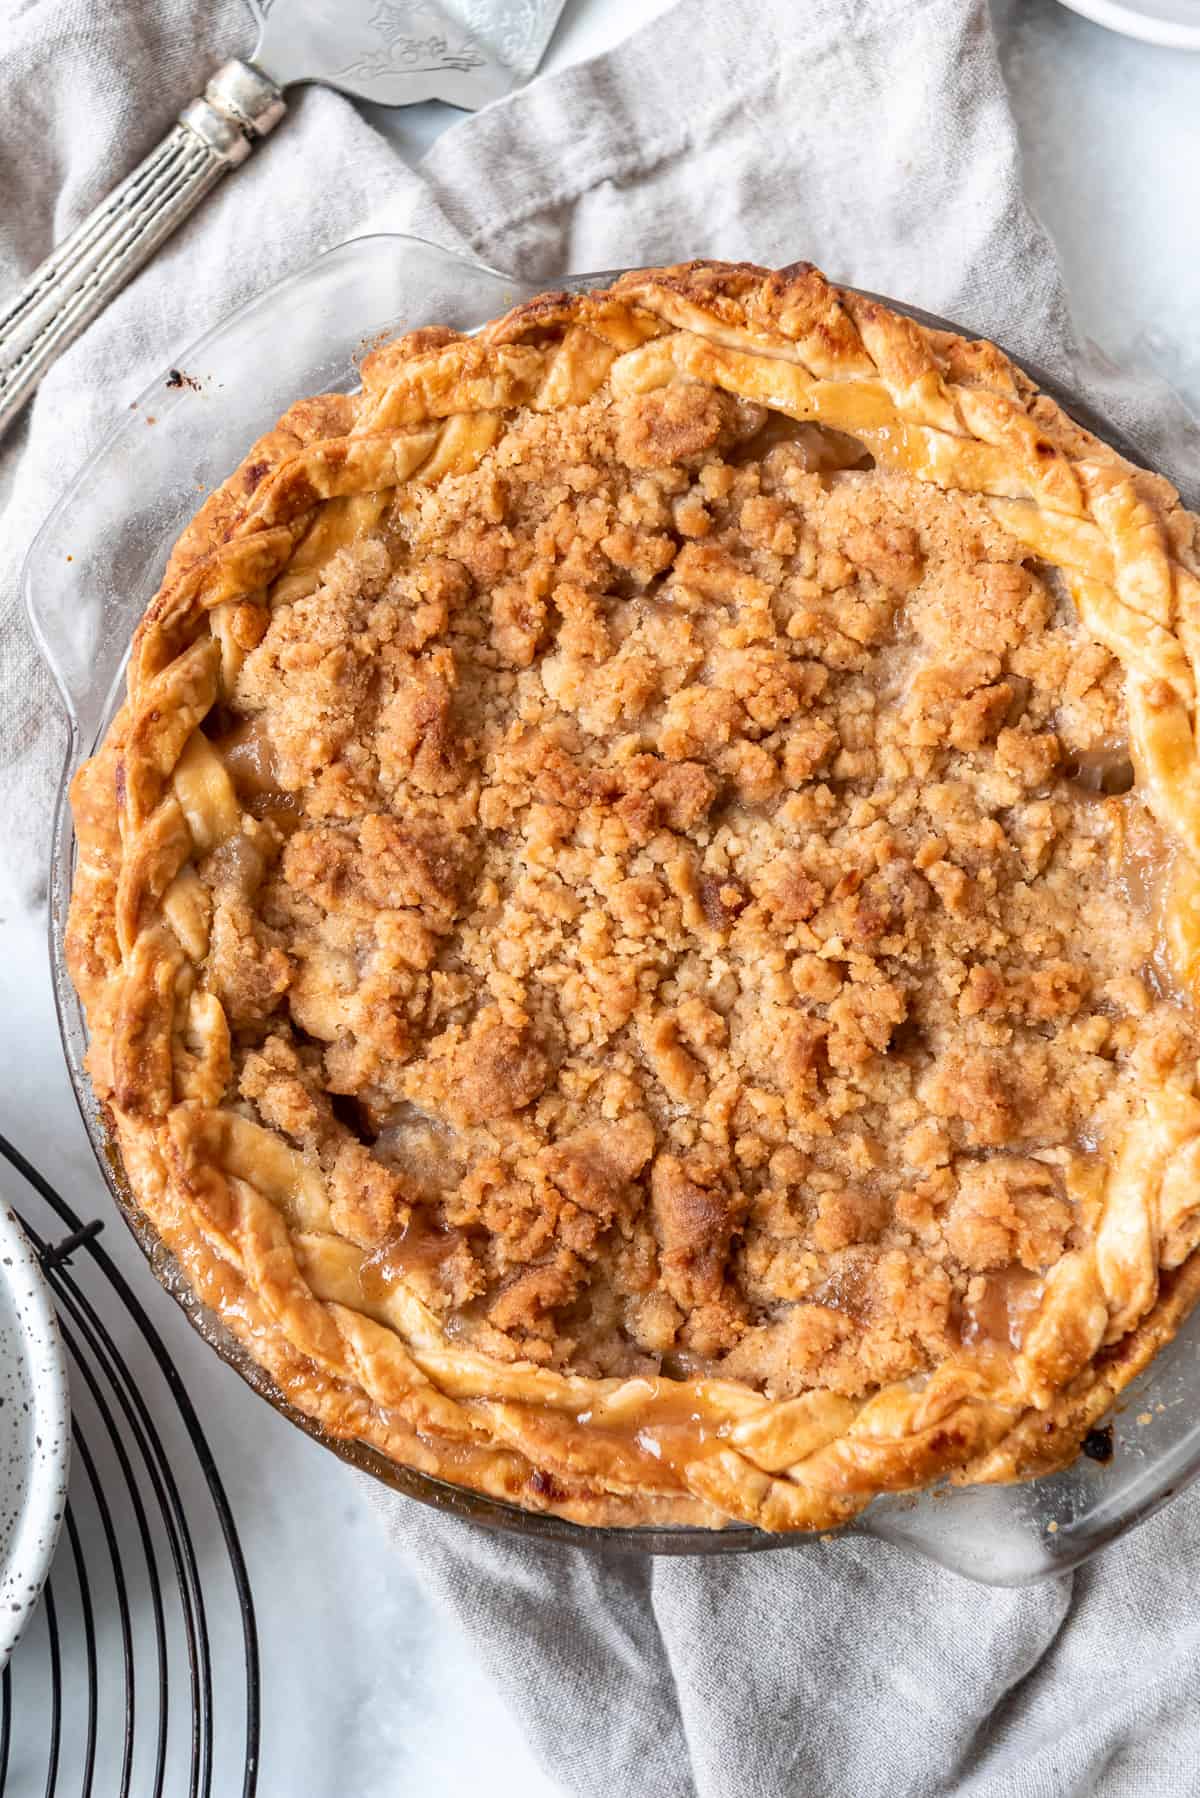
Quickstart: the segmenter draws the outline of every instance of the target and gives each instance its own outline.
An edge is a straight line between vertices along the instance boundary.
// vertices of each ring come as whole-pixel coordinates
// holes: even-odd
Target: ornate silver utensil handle
[[[255,142],[275,126],[287,108],[279,88],[251,64],[235,60],[224,64],[209,83],[202,98],[191,103],[159,146],[46,258],[0,316],[0,437],[4,433],[55,358],[82,331],[227,171],[247,159]]]

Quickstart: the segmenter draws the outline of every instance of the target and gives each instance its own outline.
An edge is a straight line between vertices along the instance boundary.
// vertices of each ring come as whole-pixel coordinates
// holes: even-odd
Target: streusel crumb
[[[597,1374],[715,1370],[785,1396],[819,1384],[850,1395],[924,1371],[978,1336],[1017,1341],[1023,1311],[1080,1226],[1076,1160],[1122,1114],[1131,1057],[1196,1054],[1160,971],[1153,884],[1162,846],[1124,775],[1120,668],[1080,630],[1053,574],[1030,561],[981,500],[875,470],[853,442],[681,381],[663,390],[519,417],[474,473],[400,491],[325,560],[302,554],[245,626],[241,675],[211,726],[255,824],[200,866],[213,909],[207,980],[229,1018],[240,1103],[322,1161],[336,1230],[371,1251],[377,1279],[406,1270],[456,1335],[493,1355]],[[316,525],[336,544],[339,513],[333,501]]]

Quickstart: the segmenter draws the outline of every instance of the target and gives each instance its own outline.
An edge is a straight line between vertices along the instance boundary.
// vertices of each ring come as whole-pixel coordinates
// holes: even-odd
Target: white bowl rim
[[[28,1467],[28,1479],[19,1516],[0,1565],[0,1669],[5,1664],[36,1607],[53,1558],[65,1512],[71,1453],[71,1420],[67,1363],[50,1288],[34,1249],[6,1198],[0,1193],[0,1282],[13,1293],[18,1355],[26,1364],[34,1408],[30,1432],[38,1447]]]
[[[1166,16],[1157,10],[1119,0],[1060,0],[1069,9],[1097,24],[1121,34],[1159,47],[1200,50],[1200,21],[1193,25]]]

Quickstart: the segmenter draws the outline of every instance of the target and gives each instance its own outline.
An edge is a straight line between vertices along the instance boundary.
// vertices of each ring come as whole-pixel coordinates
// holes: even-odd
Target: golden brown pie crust
[[[884,1491],[1025,1477],[1063,1465],[1124,1385],[1176,1331],[1200,1283],[1200,1106],[1193,996],[1200,937],[1200,779],[1195,749],[1199,526],[1163,480],[1132,467],[1070,420],[993,346],[927,330],[812,270],[699,263],[627,276],[604,293],[542,295],[470,338],[422,330],[367,357],[361,394],[302,401],[259,443],[183,534],[132,645],[127,701],[72,788],[79,848],[68,952],[91,1032],[89,1067],[138,1203],[207,1303],[301,1411],[409,1466],[532,1509],[594,1524],[749,1522],[774,1531],[836,1527]]]

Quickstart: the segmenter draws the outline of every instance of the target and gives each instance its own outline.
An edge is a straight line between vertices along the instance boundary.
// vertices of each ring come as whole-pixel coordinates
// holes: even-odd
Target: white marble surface
[[[1197,205],[1197,170],[1200,166],[1200,54],[1158,48],[1113,35],[1049,0],[993,0],[1001,53],[1019,128],[1031,202],[1056,241],[1077,317],[1085,330],[1120,364],[1156,369],[1200,413],[1200,210]]]
[[[424,1597],[414,1572],[385,1550],[358,1479],[258,1402],[203,1348],[114,1228],[108,1233],[183,1369],[215,1449],[243,1536],[258,1606],[264,1670],[263,1798],[425,1795],[458,1798],[485,1786],[494,1797],[544,1798],[559,1789],[538,1771],[463,1642]],[[1200,408],[1200,239],[1194,195],[1200,96],[1200,59],[1115,38],[1047,0],[996,0],[997,23],[1026,157],[1029,192],[1058,243],[1079,316],[1088,332],[1116,359],[1155,367]],[[76,1208],[89,1215],[109,1208],[69,1094],[56,1032],[41,925],[1,906],[0,1014],[4,1019],[0,1127],[59,1183]],[[547,64],[558,68],[605,47],[662,6],[665,0],[569,0]],[[389,133],[413,159],[453,115],[430,106],[394,119]]]

